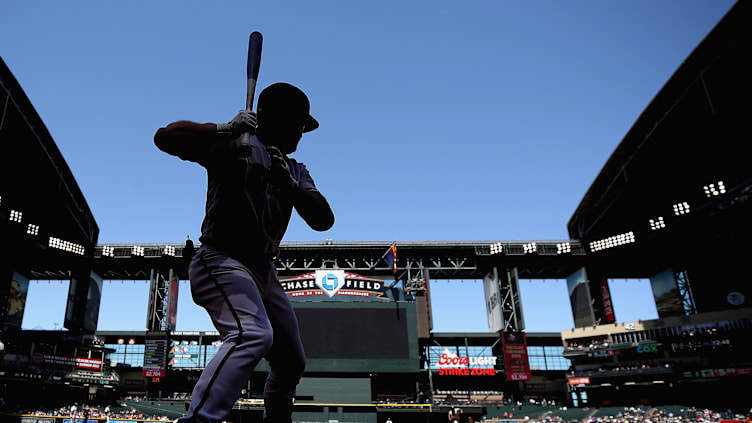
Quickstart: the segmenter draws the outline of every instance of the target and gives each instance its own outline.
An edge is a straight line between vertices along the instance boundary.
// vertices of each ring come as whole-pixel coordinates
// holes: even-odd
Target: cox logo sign
[[[653,345],[655,346],[645,346],[637,347],[637,349],[636,349],[638,353],[653,353],[658,352],[657,346]]]
[[[315,284],[331,298],[345,285],[345,277],[344,270],[317,270],[315,273]]]

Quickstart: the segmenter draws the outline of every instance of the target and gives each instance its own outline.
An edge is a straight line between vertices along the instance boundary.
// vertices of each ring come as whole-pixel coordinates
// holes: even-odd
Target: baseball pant
[[[189,272],[192,296],[195,303],[205,308],[222,339],[222,344],[216,354],[206,366],[192,393],[192,401],[187,415],[179,419],[179,423],[219,423],[227,417],[254,369],[263,356],[269,361],[270,369],[264,390],[265,409],[264,422],[277,423],[291,422],[292,405],[295,390],[305,367],[305,356],[299,333],[298,323],[289,299],[278,281],[276,269],[271,260],[266,259],[255,262],[241,262],[203,244],[196,253],[189,267]]]

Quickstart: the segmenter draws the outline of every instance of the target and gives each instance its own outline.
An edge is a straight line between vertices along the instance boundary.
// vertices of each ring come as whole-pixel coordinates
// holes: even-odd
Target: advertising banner
[[[7,303],[5,305],[7,311],[5,317],[1,323],[0,327],[7,329],[10,328],[20,329],[22,323],[29,284],[29,279],[17,272],[13,272],[12,279],[9,290]]]
[[[56,418],[50,417],[32,417],[24,416],[26,417],[21,417],[19,420],[20,423],[55,423]]]
[[[91,332],[95,332],[97,328],[98,318],[100,307],[103,285],[102,277],[93,271],[91,271],[89,281],[83,326],[83,330]]]
[[[383,279],[368,277],[338,269],[325,269],[300,275],[296,277],[280,280],[283,289],[292,300],[315,301],[394,301],[399,294],[397,289],[388,287]]]
[[[571,385],[586,385],[590,384],[590,378],[588,377],[577,377],[575,378],[569,378],[568,380],[568,384]]]
[[[81,369],[86,369],[101,370],[103,364],[102,360],[82,357],[61,356],[45,354],[34,354],[32,357],[32,362],[36,364],[53,365],[73,367]]]
[[[170,278],[168,290],[168,296],[167,309],[168,313],[167,318],[167,330],[172,331],[176,330],[176,324],[178,305],[178,301],[179,281],[176,273],[170,268]]]
[[[584,267],[567,277],[567,284],[574,321],[576,328],[591,326],[595,323],[594,313],[591,300],[588,281],[585,268]]]
[[[430,333],[433,329],[433,319],[431,305],[429,272],[427,268],[421,270],[422,280],[426,291],[421,296],[420,294],[415,297],[418,325],[418,336],[421,338],[430,338]]]
[[[506,272],[511,283],[513,296],[513,301],[514,315],[512,316],[515,329],[521,331],[525,330],[525,325],[524,314],[522,306],[519,283],[519,276],[517,267],[515,267]],[[505,320],[508,317],[503,316]]]
[[[713,378],[733,376],[748,376],[752,375],[752,367],[728,367],[730,368],[708,369],[704,369],[700,370],[683,372],[683,377],[688,378]]]
[[[82,330],[86,311],[86,300],[89,294],[89,284],[90,274],[88,270],[78,269],[74,271],[70,280],[64,322],[64,327],[70,330]]]
[[[156,315],[155,310],[157,297],[158,275],[152,268],[150,278],[149,298],[147,306],[147,312],[146,327],[148,331],[155,328],[156,323],[155,319]]]
[[[610,295],[610,290],[608,285],[608,281],[606,277],[601,277],[599,280],[599,287],[601,303],[602,306],[601,311],[601,324],[609,323],[613,323],[616,321],[613,306]]]
[[[493,271],[488,273],[484,278],[484,288],[489,332],[498,332],[503,329],[502,310],[501,299],[499,287],[498,273],[495,267]]]
[[[672,269],[668,269],[651,277],[650,280],[658,315],[661,318],[672,316],[680,316],[685,314],[682,299]]]
[[[503,347],[506,373],[506,380],[511,381],[524,381],[532,379],[527,353],[526,336],[524,332],[502,332],[501,335]]]
[[[494,376],[496,373],[495,368],[497,360],[497,356],[459,356],[451,351],[447,348],[445,348],[435,366],[438,370],[438,376]]]

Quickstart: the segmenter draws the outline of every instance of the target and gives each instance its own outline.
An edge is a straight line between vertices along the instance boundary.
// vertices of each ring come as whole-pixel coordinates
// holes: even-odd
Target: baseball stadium
[[[275,263],[282,287],[294,306],[306,355],[305,371],[296,392],[293,417],[296,422],[446,422],[448,416],[464,421],[610,422],[614,421],[679,422],[743,420],[751,404],[752,356],[749,351],[752,328],[752,289],[742,265],[752,254],[752,180],[745,138],[749,141],[752,88],[745,59],[752,48],[750,3],[738,1],[677,69],[621,140],[577,206],[568,224],[569,239],[543,240],[283,242]],[[0,418],[18,423],[69,423],[171,421],[187,414],[192,390],[202,372],[224,341],[217,331],[176,331],[178,282],[188,280],[188,263],[198,245],[186,243],[151,244],[130,240],[114,244],[98,244],[99,227],[66,161],[12,72],[0,58],[0,232],[4,241],[0,245]],[[434,332],[430,280],[483,280],[489,333]],[[522,309],[520,279],[566,279],[574,325],[552,333],[526,332],[525,314],[546,312]],[[97,326],[103,282],[110,280],[150,281],[144,331],[102,331]],[[64,331],[20,329],[29,281],[69,280]],[[608,279],[649,279],[659,318],[617,323]],[[240,393],[228,422],[261,422],[269,364],[262,360]],[[36,175],[22,184],[10,183],[28,168]]]

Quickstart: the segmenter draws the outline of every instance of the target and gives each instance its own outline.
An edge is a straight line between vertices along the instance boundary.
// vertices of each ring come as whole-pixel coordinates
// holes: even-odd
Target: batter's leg
[[[206,309],[222,338],[222,345],[204,370],[193,391],[189,413],[178,421],[183,422],[216,423],[225,419],[260,359],[266,355],[272,343],[272,328],[264,308],[258,283],[259,276],[237,261],[218,252],[207,249],[203,245],[190,265],[191,292],[195,302]]]
[[[272,266],[270,278],[264,297],[264,304],[273,329],[273,344],[266,357],[270,367],[269,375],[266,381],[264,392],[265,409],[264,422],[273,423],[286,423],[291,422],[292,406],[296,387],[299,382],[305,368],[305,355],[299,332],[297,319],[290,301],[277,279],[276,270]]]

